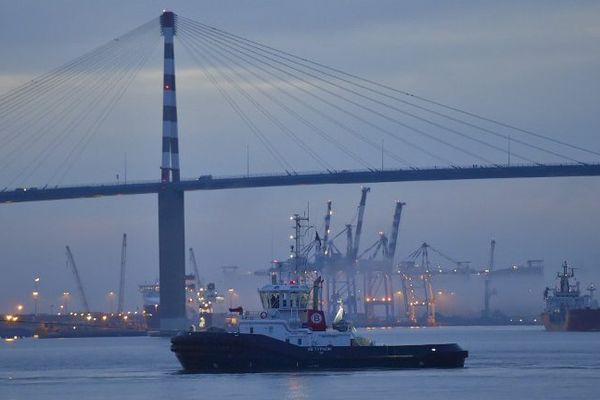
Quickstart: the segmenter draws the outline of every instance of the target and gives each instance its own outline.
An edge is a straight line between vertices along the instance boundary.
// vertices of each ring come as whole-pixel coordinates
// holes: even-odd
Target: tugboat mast
[[[308,224],[309,218],[295,213],[290,219],[294,222],[294,238],[295,243],[292,247],[291,257],[293,258],[293,269],[292,274],[297,277],[299,281],[305,282],[306,262],[306,257],[301,252],[304,247],[303,239],[304,233],[302,231],[304,227],[302,222],[306,221]]]

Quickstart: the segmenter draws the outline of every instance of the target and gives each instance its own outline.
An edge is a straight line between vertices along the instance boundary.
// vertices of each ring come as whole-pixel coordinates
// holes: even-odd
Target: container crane
[[[401,219],[401,215],[403,207],[406,203],[401,202],[396,200],[396,206],[395,211],[393,217],[392,229],[389,242],[387,255],[389,259],[393,262],[396,250],[399,231],[399,227]]]
[[[323,238],[322,254],[326,256],[330,253],[329,246],[329,237],[331,220],[332,212],[332,202],[330,199],[327,203],[327,212],[325,218],[325,224]]]
[[[201,286],[199,272],[197,263],[195,255],[193,248],[189,247],[189,259],[193,269],[195,277],[196,289],[197,291],[200,290]]]
[[[120,279],[119,283],[118,302],[117,313],[122,313],[124,308],[125,284],[126,257],[127,241],[127,236],[125,232],[123,235],[121,253]]]
[[[346,249],[346,256],[348,260],[353,260],[353,249],[354,251],[353,244],[353,235],[352,226],[351,224],[347,224],[345,225],[346,229],[347,246]]]
[[[486,275],[484,286],[484,306],[483,317],[486,319],[490,317],[490,303],[491,297],[494,293],[491,287],[491,275],[493,271],[494,267],[495,255],[495,247],[496,243],[495,240],[491,240],[490,245],[490,255],[489,266]]]
[[[358,208],[358,215],[353,247],[352,256],[353,260],[356,260],[358,254],[361,236],[366,202],[367,193],[370,191],[370,187],[362,187],[361,197]]]
[[[432,247],[428,243],[423,243],[420,247],[409,255],[407,266],[401,273],[402,284],[404,295],[404,303],[407,317],[411,325],[417,324],[417,307],[424,306],[426,315],[426,326],[436,326],[435,296],[432,285],[431,278],[431,266],[429,258],[429,250],[431,250],[447,259],[453,260]],[[421,280],[424,300],[420,300],[415,291],[418,290],[416,286]],[[420,267],[418,270],[414,269],[415,264],[420,259]]]
[[[67,267],[71,269],[76,280],[77,285],[78,289],[85,312],[89,314],[90,310],[89,305],[83,287],[77,267],[75,263],[74,258],[70,249],[68,245],[66,247],[67,263]]]

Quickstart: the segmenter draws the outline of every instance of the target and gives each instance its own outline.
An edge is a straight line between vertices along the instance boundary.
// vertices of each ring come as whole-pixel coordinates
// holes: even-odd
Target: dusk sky
[[[0,96],[156,17],[166,8],[182,16],[375,81],[595,151],[600,151],[598,100],[600,89],[600,4],[593,1],[465,1],[451,2],[417,1],[315,1],[293,2],[269,1],[0,1],[4,19],[0,29]],[[534,179],[373,184],[366,209],[363,245],[374,243],[380,230],[389,230],[395,199],[406,202],[401,225],[397,261],[426,241],[458,260],[470,260],[475,268],[486,266],[490,239],[497,240],[497,267],[505,267],[532,259],[544,259],[548,286],[564,259],[577,268],[582,283],[600,283],[600,180],[596,178],[548,178]],[[75,281],[65,265],[64,245],[72,248],[93,309],[107,309],[106,293],[117,290],[121,235],[129,234],[126,307],[133,309],[142,303],[136,285],[158,279],[157,195],[103,198],[0,205],[0,312],[13,311],[18,303],[32,308],[33,279],[39,275],[43,311],[58,303],[64,290],[75,293]],[[288,256],[290,215],[310,210],[311,223],[321,227],[327,199],[334,202],[333,230],[335,234],[354,219],[361,185],[328,185],[186,193],[186,247],[194,247],[204,279],[215,281],[224,290],[220,266],[237,264],[243,272],[268,268],[270,259]],[[181,166],[183,178],[246,174],[246,148],[250,153],[250,173],[283,172],[200,71],[200,67],[175,40]],[[61,182],[63,185],[114,182],[117,174],[123,179],[126,159],[128,180],[158,180],[161,152],[161,37],[157,29],[154,54]],[[20,154],[14,168],[0,172],[0,188],[55,185],[60,182],[48,178],[66,146],[30,175],[9,185],[22,167],[38,162],[34,146]],[[296,147],[280,138],[273,140],[297,171],[323,170]],[[362,166],[308,135],[305,139],[338,169],[358,169]],[[348,145],[371,164],[381,165],[380,152],[349,141]],[[406,156],[416,166],[428,166],[436,163],[386,141],[385,146]],[[443,155],[461,164],[475,163],[449,152]],[[378,132],[362,132],[379,144],[383,138]],[[0,141],[8,134],[0,113]],[[402,167],[384,156],[385,168]],[[505,163],[508,155],[498,154],[494,162]],[[584,156],[582,161],[599,162],[598,157]]]

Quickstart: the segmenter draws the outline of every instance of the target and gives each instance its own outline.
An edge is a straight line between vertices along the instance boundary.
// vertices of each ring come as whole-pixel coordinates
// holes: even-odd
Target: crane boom
[[[80,296],[84,307],[84,310],[87,314],[90,311],[88,302],[83,287],[78,270],[77,269],[72,253],[68,245],[66,247],[67,265],[72,271],[76,280],[77,285]]]
[[[353,238],[352,225],[350,224],[346,224],[346,236],[347,240],[346,257],[348,258],[352,258],[353,256]]]
[[[491,240],[490,245],[490,256],[489,267],[489,271],[492,272],[494,268],[495,254],[495,248],[496,242],[495,240]]]
[[[490,257],[488,269],[486,276],[484,290],[484,304],[483,317],[487,319],[490,317],[490,304],[491,298],[494,293],[493,289],[491,287],[491,274],[494,268],[495,248],[496,243],[495,240],[491,240],[490,245]]]
[[[399,227],[401,219],[402,208],[406,203],[400,202],[402,201],[397,201],[393,219],[392,229],[389,242],[388,253],[388,257],[392,260],[394,259],[399,231]]]
[[[197,263],[195,255],[193,248],[189,247],[189,255],[190,263],[192,266],[194,272],[196,285],[196,290],[199,290],[201,287],[199,272]]]
[[[117,313],[122,313],[124,308],[124,304],[125,288],[124,290],[125,282],[126,258],[127,236],[124,232],[123,236],[121,252],[121,257],[120,276],[118,298],[118,304]]]
[[[361,235],[365,209],[367,193],[370,191],[370,187],[362,187],[361,197],[358,208],[358,215],[356,229],[354,239],[353,253],[353,257],[355,260],[358,254]]]
[[[332,202],[330,199],[327,203],[327,212],[325,218],[325,226],[324,230],[323,239],[322,254],[327,255],[328,254],[330,226],[332,213]]]

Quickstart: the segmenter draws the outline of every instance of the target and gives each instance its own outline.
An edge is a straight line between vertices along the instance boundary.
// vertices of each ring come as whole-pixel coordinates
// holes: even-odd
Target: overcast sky
[[[507,1],[406,2],[402,1],[221,1],[217,2],[193,1],[0,1],[4,20],[0,27],[0,93],[4,93],[159,15],[164,7],[178,14],[371,79],[600,152],[598,97],[600,90],[600,6],[597,2]],[[496,238],[498,267],[540,258],[546,260],[547,285],[564,259],[579,267],[582,280],[600,282],[600,215],[598,208],[600,181],[596,178],[558,178],[554,179],[372,184],[365,217],[364,244],[375,242],[379,230],[389,230],[395,199],[405,201],[398,254],[403,257],[426,241],[456,258],[482,267],[487,262],[489,241]],[[121,235],[126,231],[129,237],[126,305],[132,309],[142,303],[136,284],[154,281],[158,275],[157,196],[141,196],[0,205],[0,311],[11,311],[20,302],[30,308],[34,277],[40,276],[44,308],[56,303],[64,290],[75,292],[74,279],[65,266],[64,245],[71,245],[93,308],[107,308],[106,292],[117,289]],[[194,246],[204,277],[221,283],[221,265],[239,265],[241,270],[264,269],[271,258],[287,256],[290,214],[305,211],[309,203],[312,221],[320,226],[327,199],[334,200],[334,232],[353,219],[360,194],[360,185],[325,186],[186,193],[186,247]],[[247,145],[250,149],[251,172],[281,172],[239,120],[198,73],[197,67],[176,44],[182,176],[245,174]],[[158,179],[161,141],[161,54],[159,50],[64,181],[68,184],[111,181],[122,172],[126,153],[129,180]],[[283,148],[300,171],[320,169],[315,164],[302,164],[303,155],[294,148]],[[331,162],[343,168],[358,168],[336,153],[329,153]]]

